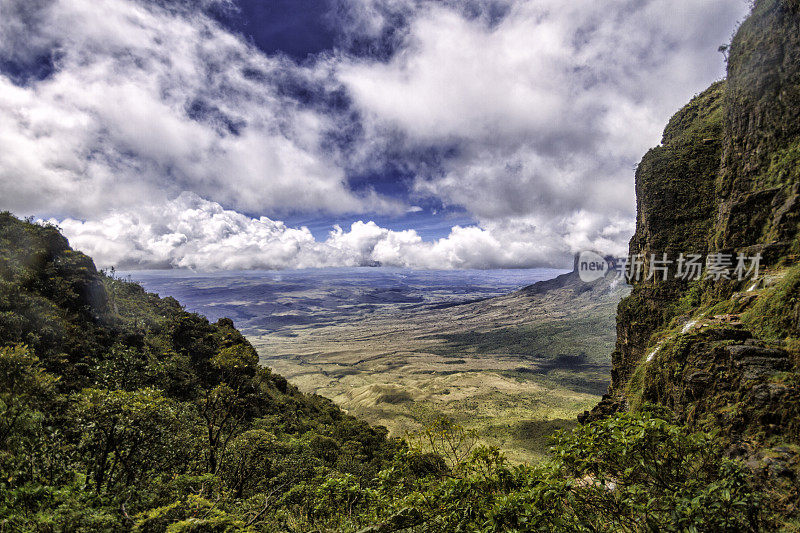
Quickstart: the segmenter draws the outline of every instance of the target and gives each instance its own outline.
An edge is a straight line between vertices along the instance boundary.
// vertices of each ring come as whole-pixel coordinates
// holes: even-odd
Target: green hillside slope
[[[167,524],[203,515],[208,527],[255,525],[265,518],[262,508],[279,500],[286,509],[312,500],[303,491],[310,491],[335,474],[369,482],[386,462],[397,445],[385,439],[385,430],[375,429],[345,414],[323,397],[302,394],[281,377],[258,365],[255,351],[228,319],[211,324],[204,317],[185,312],[176,300],[145,293],[141,287],[97,273],[90,258],[72,250],[56,228],[30,224],[0,213],[0,453],[0,531],[117,531],[140,523],[142,530],[155,531]]]
[[[97,273],[90,259],[70,249],[56,228],[24,222],[0,213],[0,531],[65,532],[238,532],[329,531],[388,532],[644,530],[685,530],[687,525],[706,526],[716,531],[760,530],[767,521],[761,492],[748,481],[743,465],[725,458],[711,437],[675,426],[669,413],[651,410],[585,426],[559,437],[551,461],[538,466],[510,465],[496,448],[477,446],[475,433],[441,417],[401,442],[386,440],[386,433],[344,414],[328,400],[300,393],[282,378],[257,365],[256,352],[227,319],[211,325],[205,318],[183,311],[175,300],[157,298],[135,285]]]
[[[214,324],[132,284],[97,273],[90,259],[72,250],[57,230],[0,214],[0,532],[139,531],[143,532],[324,531],[382,532],[631,531],[800,531],[800,265],[798,168],[800,133],[800,6],[799,0],[759,0],[731,44],[728,78],[699,95],[669,122],[661,145],[647,153],[637,171],[638,220],[630,251],[644,255],[711,252],[763,254],[763,277],[753,280],[639,281],[619,307],[611,390],[573,432],[556,436],[550,460],[537,465],[510,465],[496,448],[476,446],[473,432],[441,418],[400,442],[344,413],[327,399],[302,393],[258,364],[256,352],[227,319]],[[448,339],[456,352],[469,336]]]

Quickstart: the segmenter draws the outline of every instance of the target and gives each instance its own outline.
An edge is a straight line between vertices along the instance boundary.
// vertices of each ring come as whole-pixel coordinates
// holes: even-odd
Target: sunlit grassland
[[[549,446],[549,437],[555,430],[573,427],[578,414],[596,404],[610,382],[610,356],[615,339],[615,308],[625,289],[604,285],[593,290],[576,291],[573,284],[540,294],[522,291],[492,299],[444,308],[391,312],[360,321],[343,321],[337,325],[295,328],[288,334],[251,337],[265,364],[286,377],[303,390],[329,397],[350,413],[388,428],[393,436],[403,436],[436,417],[444,415],[477,432],[482,442],[502,448],[512,460],[534,462],[544,457]]]

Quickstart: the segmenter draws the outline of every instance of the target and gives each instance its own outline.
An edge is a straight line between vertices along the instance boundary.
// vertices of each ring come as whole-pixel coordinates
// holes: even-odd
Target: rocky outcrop
[[[637,229],[630,243],[630,254],[642,254],[646,264],[651,254],[675,257],[680,253],[762,254],[761,276],[758,281],[733,279],[684,281],[675,279],[673,267],[667,280],[635,281],[631,295],[619,304],[611,388],[600,404],[581,418],[588,421],[651,402],[670,407],[685,423],[719,433],[728,442],[731,455],[745,457],[759,473],[800,481],[800,318],[800,164],[800,0],[759,0],[731,43],[727,80],[714,84],[675,115],[665,129],[661,145],[647,152],[636,171]]]
[[[630,243],[630,255],[641,254],[646,263],[651,256],[665,253],[674,258],[680,253],[694,253],[705,254],[708,250],[708,236],[712,230],[716,204],[714,200],[715,183],[719,172],[723,131],[723,106],[725,82],[718,82],[696,97],[672,118],[665,130],[661,145],[650,150],[643,158],[636,171],[637,211],[637,230]],[[650,337],[675,315],[674,303],[686,292],[689,283],[671,278],[669,281],[635,283],[632,295],[619,305],[617,324],[617,345],[612,357],[612,393],[608,400],[616,405],[624,405],[611,398],[621,391],[647,350]]]

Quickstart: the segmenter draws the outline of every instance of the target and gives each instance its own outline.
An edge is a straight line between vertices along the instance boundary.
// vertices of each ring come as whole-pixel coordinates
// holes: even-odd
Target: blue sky
[[[748,7],[744,0],[573,0],[170,0],[0,0],[0,172],[0,208],[58,222],[74,246],[91,254],[100,265],[123,268],[268,269],[371,265],[429,268],[515,268],[570,265],[572,254],[585,248],[621,254],[633,230],[635,217],[633,167],[647,149],[658,143],[664,124],[690,97],[724,75],[724,60],[716,48],[727,41]]]
[[[298,61],[303,61],[310,55],[332,50],[337,44],[339,37],[332,11],[333,5],[327,0],[281,0],[267,1],[250,0],[237,2],[236,9],[220,10],[216,15],[221,22],[233,31],[243,34],[249,39],[262,51],[267,54],[284,53]]]

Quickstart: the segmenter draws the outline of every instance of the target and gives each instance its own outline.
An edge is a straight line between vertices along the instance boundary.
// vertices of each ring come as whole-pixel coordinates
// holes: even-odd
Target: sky
[[[181,0],[0,0],[0,209],[58,224],[75,247],[91,255],[100,268],[278,269],[378,265],[433,269],[566,267],[581,249],[623,255],[635,224],[634,167],[648,148],[657,145],[669,116],[725,73],[724,59],[717,47],[728,42],[747,10],[746,0]]]

